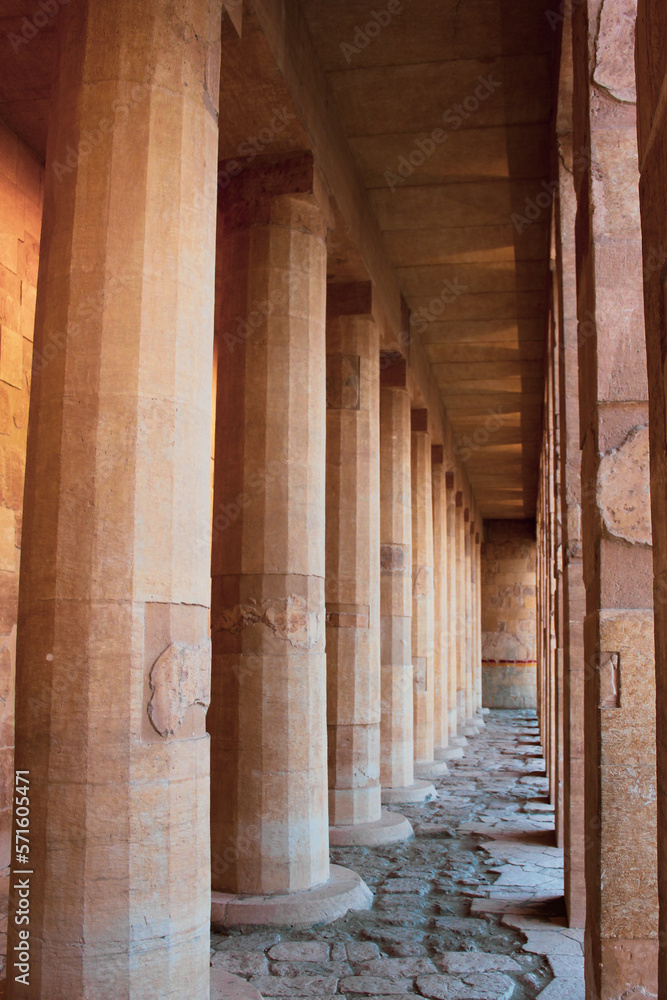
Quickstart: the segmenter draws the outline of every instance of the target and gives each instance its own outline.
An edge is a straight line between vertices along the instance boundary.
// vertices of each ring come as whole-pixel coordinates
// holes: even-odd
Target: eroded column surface
[[[655,740],[655,666],[653,640],[652,558],[648,466],[648,411],[634,86],[634,27],[631,4],[587,2],[573,10],[574,94],[574,149],[581,149],[586,168],[575,176],[578,205],[576,240],[578,290],[580,418],[582,443],[582,522],[584,583],[586,588],[585,649],[585,758],[587,923],[586,936],[587,991],[606,1000],[642,991],[656,993],[658,911],[657,882]]]
[[[667,809],[667,682],[664,665],[667,660],[667,524],[666,393],[665,346],[667,342],[665,300],[665,264],[667,260],[667,209],[665,205],[665,192],[667,188],[667,137],[665,131],[665,95],[667,91],[667,68],[665,64],[667,28],[667,8],[656,0],[638,2],[636,62],[640,179],[641,224],[643,240],[643,276],[648,370],[654,582],[656,661],[660,665],[656,673],[657,725],[658,884],[660,901],[659,966],[660,996],[667,990]]]
[[[13,957],[19,929],[29,931],[29,985],[17,979],[11,956],[7,996],[60,1000],[110,996],[134,1000],[209,998],[209,743],[204,724],[210,689],[210,643],[208,639],[210,510],[210,406],[215,240],[215,208],[220,7],[202,0],[141,8],[128,0],[109,5],[82,1],[59,12],[59,56],[52,100],[35,336],[36,357],[51,359],[34,370],[30,413],[19,616],[16,713],[16,768],[24,772],[29,807],[30,922],[17,925],[12,917],[24,894],[14,882],[9,922],[9,950]],[[77,168],[70,167],[70,150],[78,150]]]
[[[434,745],[436,753],[447,749],[449,741],[448,728],[449,721],[448,708],[448,606],[447,494],[446,485],[446,475],[444,467],[444,450],[442,445],[433,445],[432,450],[432,489],[433,511],[434,568]]]
[[[434,759],[435,654],[434,649],[434,567],[431,438],[428,426],[428,410],[414,409],[411,415],[412,546],[412,645],[415,773],[419,776],[428,777],[448,770],[444,762],[436,763]]]
[[[326,429],[325,346],[326,263],[324,202],[312,158],[303,156],[243,172],[223,192],[219,221],[218,356],[212,574],[213,685],[209,725],[212,755],[211,821],[213,888],[222,893],[277,897],[306,891],[329,882],[326,727],[325,605],[325,433]],[[215,919],[222,923],[276,922],[270,907],[249,920],[239,902],[228,905],[222,899]]]
[[[328,286],[326,345],[327,402],[326,453],[326,642],[330,843],[335,844],[376,844],[404,838],[411,833],[410,823],[398,814],[381,811],[380,762],[380,497],[379,334],[373,315],[372,286],[367,283]]]
[[[413,672],[411,636],[412,614],[412,503],[411,480],[411,408],[406,379],[405,359],[383,355],[381,360],[380,425],[381,627],[381,780],[383,802],[419,801],[436,792],[427,782],[414,782]]]

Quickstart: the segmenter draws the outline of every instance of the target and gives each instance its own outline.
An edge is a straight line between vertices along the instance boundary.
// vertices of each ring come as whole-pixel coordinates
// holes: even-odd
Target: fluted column
[[[449,469],[446,473],[446,486],[447,562],[447,604],[446,609],[447,637],[448,687],[448,735],[449,745],[447,749],[439,752],[436,748],[436,757],[444,759],[460,758],[463,754],[463,746],[467,744],[467,739],[459,731],[459,724],[457,716],[458,666],[457,631],[458,625],[458,609],[460,601],[457,574],[457,529],[455,472]]]
[[[52,94],[35,340],[37,359],[49,343],[49,364],[36,366],[32,383],[23,528],[16,690],[16,762],[31,809],[28,830],[19,816],[19,843],[30,846],[25,875],[11,884],[7,996],[37,1000],[72,1000],[112,996],[121,1000],[209,1000],[209,744],[204,725],[210,682],[208,547],[210,536],[209,448],[215,230],[215,195],[220,7],[205,0],[142,7],[125,0],[110,5],[82,0],[58,13],[59,52]],[[17,980],[18,931],[29,933],[29,983]],[[74,170],[68,166],[69,150],[87,150]],[[15,919],[23,910],[29,881],[30,920]],[[53,333],[59,331],[59,351],[52,355]]]
[[[481,591],[481,577],[482,573],[481,560],[481,530],[476,530],[474,542],[475,560],[475,593],[476,603],[475,626],[475,716],[482,716],[482,614]],[[476,524],[476,528],[482,527]]]
[[[403,816],[381,809],[380,762],[380,505],[379,332],[373,314],[373,293],[371,283],[329,285],[327,300],[326,356],[327,386],[326,471],[326,628],[329,802],[330,841],[334,845],[390,843],[410,837],[413,828]]]
[[[326,427],[325,348],[326,262],[324,200],[312,158],[305,155],[243,172],[226,188],[221,201],[218,248],[220,272],[218,330],[221,340],[218,357],[212,574],[213,689],[209,725],[212,743],[211,829],[214,891],[254,896],[261,900],[217,899],[214,920],[223,924],[291,922],[287,905],[298,905],[293,896],[329,883],[327,795],[325,617],[325,431]],[[236,328],[250,331],[233,342],[226,335]]]
[[[468,736],[477,735],[478,729],[474,715],[474,612],[473,589],[473,555],[474,523],[471,519],[470,507],[466,506],[463,512],[463,560],[465,609],[464,620],[464,691],[465,723],[464,734]]]
[[[456,646],[457,694],[457,722],[459,735],[464,735],[463,731],[466,724],[466,596],[465,530],[463,498],[463,492],[459,490],[455,496],[456,571],[456,626],[455,630]]]
[[[434,615],[434,563],[431,440],[428,425],[428,411],[423,409],[412,410],[412,446],[411,468],[412,490],[412,651],[414,706],[414,738],[415,772],[419,777],[427,777],[446,772],[447,764],[434,760],[434,698],[435,694]]]
[[[381,510],[380,514],[381,536],[380,562],[381,572],[381,760],[382,801],[389,802],[421,801],[435,795],[435,788],[427,782],[414,780],[413,674],[411,637],[412,615],[412,504],[411,481],[411,412],[405,360],[384,354],[381,359],[380,422]]]
[[[432,491],[433,513],[434,575],[434,742],[435,752],[447,750],[449,744],[448,723],[448,634],[447,611],[448,592],[447,533],[447,502],[446,475],[444,465],[444,450],[442,445],[433,445],[432,450]]]

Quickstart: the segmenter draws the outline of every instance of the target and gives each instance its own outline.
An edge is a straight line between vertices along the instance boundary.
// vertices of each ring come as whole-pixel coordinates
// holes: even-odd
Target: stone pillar
[[[557,129],[559,184],[555,215],[555,244],[556,256],[554,297],[557,303],[557,343],[559,382],[559,434],[561,461],[560,504],[562,532],[562,590],[561,601],[563,662],[563,803],[564,893],[569,926],[585,927],[584,818],[584,729],[583,724],[584,670],[583,622],[585,611],[585,592],[583,582],[581,532],[581,459],[579,433],[578,367],[575,237],[576,202],[573,175],[575,169],[572,139],[572,37],[570,13],[567,13],[563,29]],[[582,164],[577,156],[577,172],[581,172]]]
[[[446,472],[446,490],[447,506],[446,511],[447,533],[447,605],[446,609],[447,631],[448,695],[448,731],[449,747],[443,751],[436,750],[436,758],[449,759],[459,758],[464,755],[462,747],[467,743],[466,737],[459,734],[457,715],[458,668],[457,629],[459,596],[457,582],[457,566],[456,557],[457,549],[455,472],[451,470]]]
[[[442,445],[433,445],[432,450],[432,481],[434,560],[434,636],[435,648],[434,739],[435,754],[438,759],[443,759],[449,743],[448,683],[448,593],[447,502],[446,475],[444,467],[444,449]]]
[[[59,54],[52,97],[35,336],[35,364],[33,373],[23,524],[16,690],[16,766],[24,778],[17,792],[30,800],[29,830],[22,815],[13,822],[29,848],[23,879],[30,883],[30,923],[18,922],[25,893],[11,877],[7,996],[58,1000],[109,996],[139,1000],[209,1000],[209,743],[204,727],[210,684],[208,552],[210,536],[209,456],[214,267],[220,7],[205,0],[143,8],[127,0],[110,5],[82,0],[58,13]],[[14,949],[29,932],[29,985],[16,980]],[[76,170],[67,164],[71,149],[80,151]]]
[[[446,773],[448,767],[444,761],[436,762],[434,755],[434,568],[431,439],[428,424],[428,410],[415,408],[411,414],[412,550],[412,654],[413,676],[414,747],[415,775],[427,778]]]
[[[213,684],[209,725],[212,759],[211,817],[214,924],[244,924],[316,922],[345,914],[350,904],[345,870],[329,868],[328,843],[324,573],[325,569],[325,302],[326,294],[325,199],[312,158],[305,154],[241,173],[226,188],[221,199],[218,250],[220,274],[218,329],[219,338],[213,523],[212,596]],[[337,902],[333,913],[325,898],[331,890]],[[368,889],[355,885],[368,906]],[[326,886],[323,899],[312,892]]]
[[[582,522],[584,583],[586,588],[585,649],[585,796],[587,912],[586,949],[587,992],[602,999],[657,991],[658,911],[657,882],[655,740],[655,667],[653,644],[652,552],[648,472],[648,415],[633,63],[634,24],[627,4],[589,0],[573,9],[574,92],[574,147],[586,167],[575,175],[578,209],[576,240],[578,288],[580,419],[582,443]]]
[[[473,591],[473,562],[472,543],[474,539],[474,523],[471,519],[470,506],[465,506],[463,513],[463,554],[464,590],[465,610],[463,639],[464,645],[464,691],[465,723],[463,731],[464,735],[471,736],[477,735],[479,731],[478,721],[474,716],[474,614]]]
[[[434,785],[414,779],[413,673],[411,653],[412,588],[411,416],[410,399],[405,359],[387,354],[381,357],[380,384],[380,486],[381,648],[381,769],[382,801],[388,803],[405,803],[435,797]]]
[[[482,706],[482,636],[481,617],[482,613],[481,588],[482,571],[481,564],[481,525],[476,522],[475,545],[475,577],[476,581],[475,590],[476,602],[475,635],[476,650],[475,655],[475,715],[479,722],[484,713]]]
[[[665,359],[666,330],[665,265],[667,261],[667,211],[665,207],[665,191],[667,187],[667,138],[665,132],[665,95],[667,91],[667,74],[664,61],[664,41],[667,30],[667,10],[663,4],[638,0],[636,58],[640,183],[641,224],[643,240],[643,278],[648,368],[650,453],[651,466],[656,659],[660,667],[656,672],[657,738],[657,781],[658,879],[660,904],[659,931],[660,950],[659,959],[660,995],[667,989],[667,796],[667,680],[664,666],[667,661],[667,536],[666,381]]]
[[[465,549],[465,530],[463,496],[463,491],[457,491],[455,497],[456,570],[456,627],[455,631],[456,641],[457,699],[457,723],[459,735],[463,736],[466,723],[466,572]]]
[[[327,413],[326,418],[326,578],[325,583],[330,844],[378,845],[411,837],[412,827],[402,815],[381,809],[380,760],[380,532],[379,333],[373,314],[373,291],[371,283],[329,285],[327,297],[326,358]]]

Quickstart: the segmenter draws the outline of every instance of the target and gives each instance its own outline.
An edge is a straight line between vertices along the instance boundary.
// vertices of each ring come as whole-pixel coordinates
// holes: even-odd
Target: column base
[[[464,751],[462,746],[449,746],[445,748],[436,748],[434,752],[434,756],[437,761],[459,759],[463,757]]]
[[[404,804],[421,803],[437,798],[437,791],[434,785],[425,781],[415,781],[413,785],[400,787],[382,787],[382,804]]]
[[[468,741],[466,737],[459,732],[456,736],[450,738],[449,740],[450,746],[457,747],[464,747],[468,745]]]
[[[484,707],[482,707],[481,712],[482,715],[485,716],[489,714],[490,714],[490,708]]]
[[[375,822],[345,826],[329,826],[329,842],[331,846],[379,846],[406,841],[414,836],[414,831],[408,819],[400,814],[383,809],[380,820]]]
[[[448,766],[444,760],[434,760],[430,761],[414,763],[414,771],[415,777],[428,779],[440,777],[449,772]]]
[[[366,910],[372,908],[373,894],[363,880],[354,872],[341,866],[331,865],[329,882],[310,889],[287,894],[260,896],[230,894],[213,891],[211,905],[211,923],[213,928],[243,925],[309,927],[316,924],[328,924],[346,915],[349,910]]]
[[[210,974],[210,1000],[262,1000],[260,993],[246,981],[223,970],[212,968]]]
[[[461,730],[462,733],[466,736],[474,736],[478,735],[482,728],[479,724],[478,720],[472,718],[466,720]]]

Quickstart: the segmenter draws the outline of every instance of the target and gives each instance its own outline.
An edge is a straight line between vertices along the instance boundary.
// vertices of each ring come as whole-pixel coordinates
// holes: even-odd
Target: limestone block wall
[[[483,705],[490,708],[536,708],[536,549],[535,522],[530,520],[486,520],[485,525],[485,539],[482,549],[482,639]]]
[[[0,868],[9,864],[12,774],[13,770],[15,649],[24,474],[27,434],[30,379],[42,205],[43,168],[25,144],[0,119]]]

